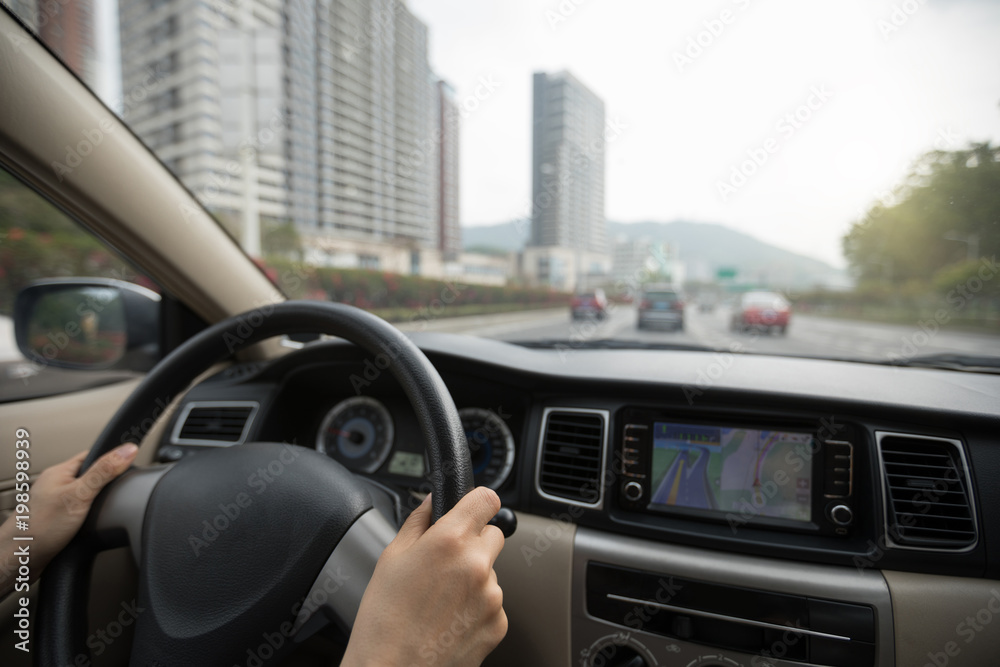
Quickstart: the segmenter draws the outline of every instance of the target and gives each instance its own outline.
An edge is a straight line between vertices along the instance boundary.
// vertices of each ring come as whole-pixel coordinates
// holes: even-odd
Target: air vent
[[[894,546],[937,551],[964,551],[973,548],[977,541],[976,517],[964,452],[961,441],[893,433],[876,433],[881,459],[886,518],[887,540]]]
[[[244,442],[258,408],[258,403],[250,401],[241,402],[233,401],[210,402],[189,402],[180,415],[171,438],[172,444],[193,445],[226,446]]]
[[[547,408],[544,414],[536,481],[539,493],[544,497],[573,504],[597,507],[601,504],[603,492],[602,484],[608,415],[607,411],[564,408]]]

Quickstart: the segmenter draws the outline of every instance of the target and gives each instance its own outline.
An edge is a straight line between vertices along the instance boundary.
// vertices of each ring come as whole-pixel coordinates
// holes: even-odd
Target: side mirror
[[[144,372],[153,367],[159,358],[159,330],[160,296],[151,290],[123,281],[95,278],[69,278],[39,281],[22,289],[16,299],[14,311],[14,328],[18,348],[28,360],[44,366],[83,370],[130,370]]]

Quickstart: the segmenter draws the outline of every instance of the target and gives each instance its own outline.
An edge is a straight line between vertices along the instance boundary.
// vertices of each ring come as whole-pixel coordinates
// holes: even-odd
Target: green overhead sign
[[[730,267],[726,267],[717,269],[716,275],[718,279],[731,279],[735,278],[738,272],[737,269]]]

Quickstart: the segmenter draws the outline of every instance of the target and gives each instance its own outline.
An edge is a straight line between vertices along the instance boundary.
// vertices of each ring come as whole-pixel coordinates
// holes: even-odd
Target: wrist
[[[402,650],[398,651],[398,655],[387,655],[393,653],[392,647],[387,644],[381,645],[378,650],[369,650],[370,647],[355,650],[355,646],[349,641],[347,649],[339,667],[398,667],[412,663],[412,655],[408,661]]]

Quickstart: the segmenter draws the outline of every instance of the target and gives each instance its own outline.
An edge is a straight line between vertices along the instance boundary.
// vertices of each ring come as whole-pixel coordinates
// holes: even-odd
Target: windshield
[[[977,0],[905,0],[663,2],[659,0],[481,0],[395,0],[271,3],[255,0],[61,0],[54,2],[2,0],[127,123],[289,297],[341,301],[370,310],[409,330],[447,331],[542,346],[657,345],[898,362],[945,354],[1000,357],[1000,58],[1000,3]]]

